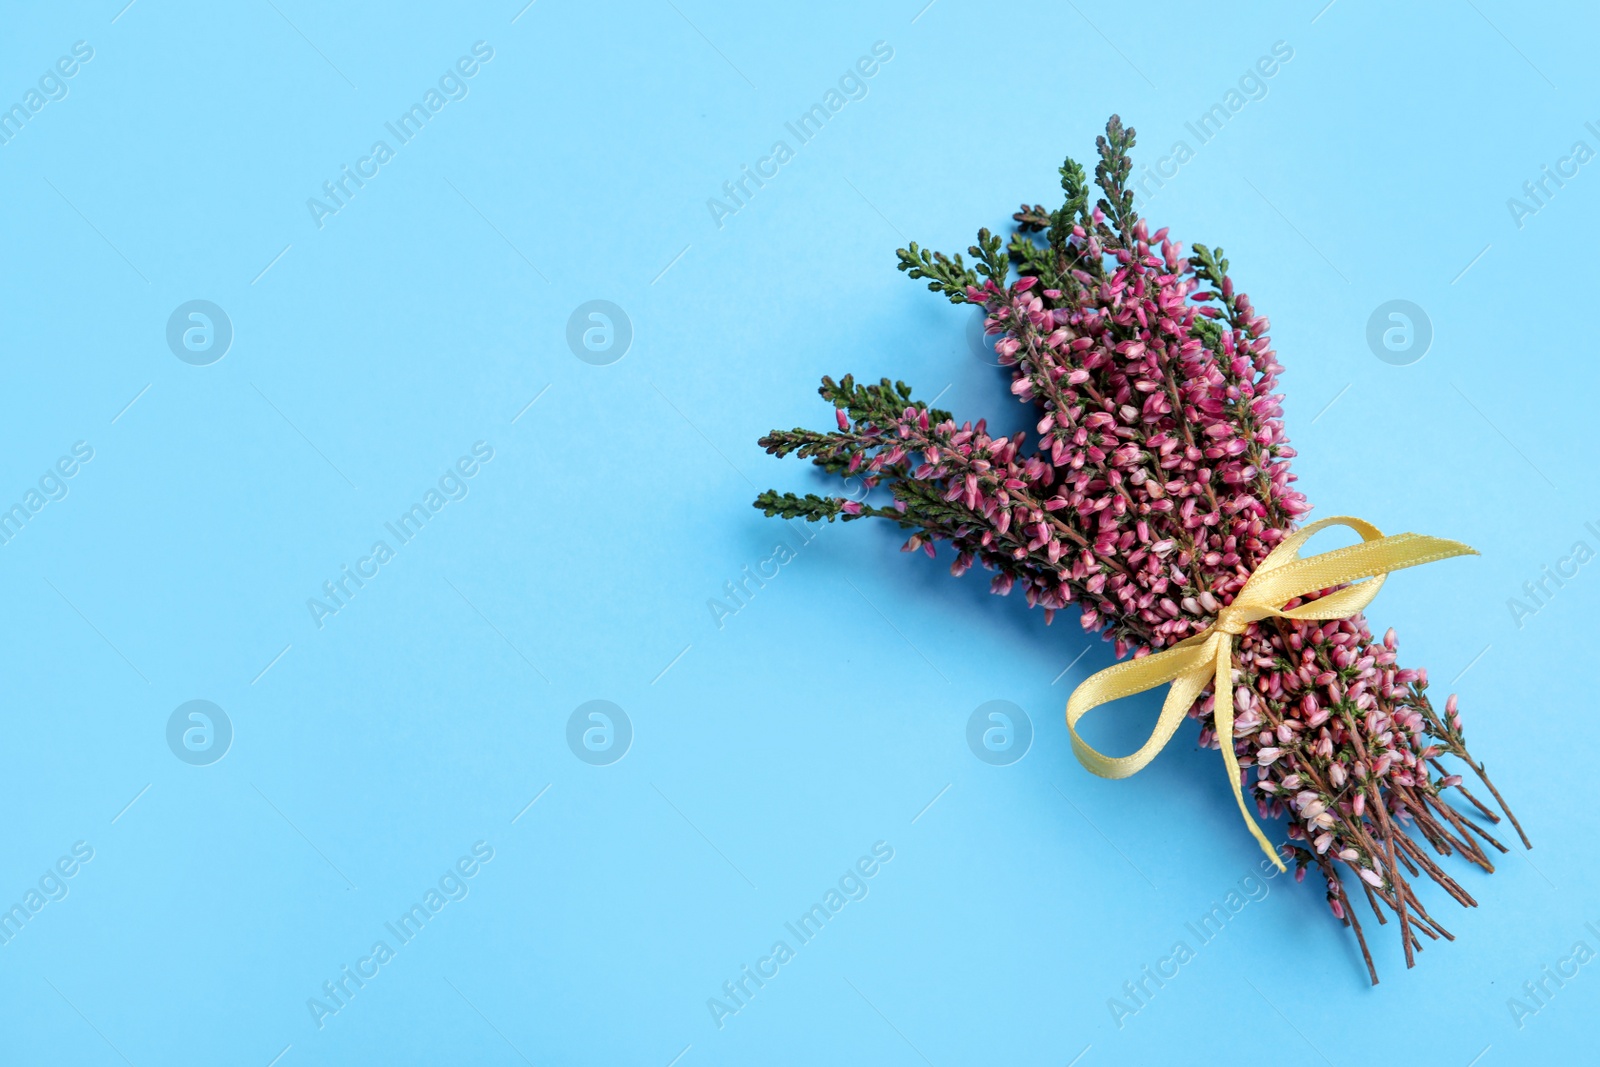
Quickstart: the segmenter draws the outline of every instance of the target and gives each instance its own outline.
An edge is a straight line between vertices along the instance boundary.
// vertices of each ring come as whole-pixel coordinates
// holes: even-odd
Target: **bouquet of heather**
[[[1236,288],[1220,251],[1194,244],[1188,253],[1137,217],[1127,184],[1134,132],[1113,115],[1098,145],[1095,207],[1083,169],[1069,159],[1059,170],[1066,201],[1056,212],[1024,204],[1009,243],[983,229],[965,261],[911,245],[899,252],[900,268],[957,304],[981,305],[1015,396],[1038,409],[1037,433],[999,437],[914,399],[905,383],[823,379],[821,395],[836,408],[837,429],[775,431],[760,441],[771,455],[799,454],[828,471],[888,491],[885,503],[766,491],[755,502],[767,515],[813,520],[884,518],[912,531],[903,550],[934,556],[941,540],[954,549],[953,575],[982,563],[1001,596],[1019,588],[1046,616],[1076,604],[1085,630],[1102,632],[1126,661],[1086,681],[1068,704],[1069,729],[1087,708],[1170,681],[1168,707],[1150,742],[1132,757],[1104,758],[1072,734],[1076,754],[1095,773],[1122,778],[1150,761],[1186,715],[1199,721],[1201,744],[1221,748],[1242,810],[1248,788],[1263,819],[1289,815],[1286,843],[1273,850],[1246,809],[1244,819],[1276,863],[1321,875],[1330,909],[1357,936],[1372,982],[1379,980],[1350,894],[1362,893],[1380,923],[1396,918],[1408,967],[1425,938],[1452,937],[1420,901],[1413,884],[1425,875],[1465,907],[1476,902],[1433,858],[1455,855],[1492,872],[1489,850],[1507,851],[1480,823],[1501,820],[1440,762],[1451,756],[1471,769],[1528,846],[1527,838],[1466,744],[1454,694],[1438,707],[1429,696],[1426,670],[1398,667],[1394,630],[1375,641],[1361,612],[1389,571],[1472,551],[1458,543],[1406,534],[1387,538],[1361,520],[1339,519],[1297,527],[1310,505],[1293,486],[1268,322]],[[1330,521],[1356,528],[1363,543],[1303,560],[1300,543]]]

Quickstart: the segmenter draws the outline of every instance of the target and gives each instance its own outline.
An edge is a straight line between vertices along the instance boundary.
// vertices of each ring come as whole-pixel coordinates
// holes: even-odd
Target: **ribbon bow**
[[[1231,654],[1235,635],[1243,634],[1251,623],[1271,616],[1300,620],[1323,620],[1348,617],[1362,610],[1376,596],[1389,572],[1477,551],[1460,542],[1410,533],[1385,537],[1374,525],[1353,517],[1332,517],[1311,524],[1290,535],[1264,559],[1231,603],[1221,609],[1211,627],[1163,651],[1114,665],[1095,674],[1076,687],[1066,706],[1066,720],[1075,754],[1088,771],[1105,778],[1126,778],[1144,768],[1164,748],[1207,683],[1214,686],[1214,721],[1234,796],[1251,834],[1281,871],[1287,869],[1246,807],[1233,740],[1233,691]],[[1150,738],[1133,755],[1107,757],[1089,746],[1074,729],[1083,715],[1097,706],[1168,683],[1172,683]],[[1314,534],[1332,525],[1345,525],[1361,535],[1362,543],[1302,559],[1298,550]],[[1345,586],[1330,594],[1289,610],[1282,607],[1290,600],[1336,586]]]

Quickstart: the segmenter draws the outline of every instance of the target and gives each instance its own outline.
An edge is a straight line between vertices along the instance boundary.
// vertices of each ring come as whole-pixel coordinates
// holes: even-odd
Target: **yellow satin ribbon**
[[[1221,609],[1212,627],[1163,651],[1108,667],[1082,682],[1069,697],[1065,718],[1075,754],[1088,771],[1105,778],[1127,778],[1148,765],[1169,741],[1206,684],[1214,685],[1214,722],[1234,796],[1251,834],[1281,871],[1287,869],[1247,809],[1233,742],[1233,691],[1231,654],[1234,636],[1243,634],[1250,623],[1272,616],[1299,620],[1324,620],[1348,617],[1362,610],[1378,594],[1386,573],[1477,551],[1460,542],[1409,533],[1385,537],[1370,523],[1352,517],[1332,517],[1310,524],[1289,536],[1263,560],[1232,602]],[[1081,717],[1096,706],[1172,683],[1150,738],[1135,753],[1122,757],[1107,757],[1089,746],[1074,729]],[[1332,525],[1344,525],[1359,533],[1363,542],[1302,559],[1298,550],[1314,534]],[[1346,587],[1302,606],[1284,610],[1287,601],[1336,586]]]

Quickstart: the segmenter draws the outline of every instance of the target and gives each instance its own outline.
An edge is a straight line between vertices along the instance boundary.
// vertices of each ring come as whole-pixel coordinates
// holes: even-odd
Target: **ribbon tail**
[[[1249,811],[1241,785],[1242,772],[1234,749],[1233,730],[1234,723],[1232,691],[1231,638],[1228,634],[1217,645],[1214,682],[1214,722],[1233,794],[1249,831],[1280,872],[1286,872],[1286,866]]]

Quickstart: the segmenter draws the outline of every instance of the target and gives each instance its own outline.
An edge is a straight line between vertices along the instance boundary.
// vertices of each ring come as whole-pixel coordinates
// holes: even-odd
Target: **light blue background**
[[[80,839],[96,854],[0,953],[0,1061],[22,1064],[644,1064],[1324,1062],[1528,1063],[1591,1050],[1600,964],[1590,964],[1519,1030],[1505,1001],[1600,924],[1592,778],[1597,732],[1586,671],[1600,580],[1592,564],[1519,629],[1505,603],[1598,521],[1592,266],[1600,177],[1591,163],[1519,229],[1505,203],[1600,121],[1591,12],[1481,0],[1402,10],[1364,0],[1127,10],[1074,5],[569,3],[403,4],[7,3],[0,41],[0,103],[11,104],[80,39],[95,56],[1,151],[0,502],[9,507],[79,439],[95,456],[1,553],[3,741],[0,903],[10,904]],[[1061,155],[1092,163],[1092,140],[1114,110],[1140,131],[1136,161],[1153,163],[1278,40],[1295,55],[1147,206],[1181,240],[1223,245],[1237,281],[1273,319],[1301,488],[1326,513],[1462,539],[1484,553],[1396,577],[1370,614],[1400,631],[1402,658],[1461,694],[1470,738],[1536,842],[1488,876],[1450,865],[1482,907],[1464,913],[1435,890],[1424,899],[1457,937],[1404,968],[1395,929],[1366,922],[1383,983],[1374,990],[1317,888],[1277,880],[1120,1030],[1106,1006],[1260,859],[1192,727],[1136,781],[1101,782],[1074,763],[1060,717],[1070,687],[1111,660],[1108,648],[920,557],[899,556],[894,530],[830,526],[719,629],[706,602],[795,533],[749,507],[758,489],[824,484],[754,444],[764,430],[832,420],[813,390],[821,373],[901,377],[962,415],[1021,426],[1024,413],[965,342],[966,315],[895,272],[893,250],[908,240],[957,251],[1026,201],[1055,205]],[[305,605],[478,440],[495,459],[321,630]],[[322,229],[305,204],[480,39],[495,58]],[[879,840],[895,850],[868,887],[720,1030],[705,1006]],[[306,1005],[478,840],[494,860],[320,1030]],[[878,40],[894,54],[849,105],[721,228],[705,206]],[[220,363],[191,367],[165,346],[168,314],[192,298],[226,308],[236,337]],[[1034,747],[1009,768],[980,763],[964,742],[971,710],[999,698],[1027,709]],[[1393,297],[1422,305],[1435,335],[1420,363],[1388,366],[1365,346],[1368,314]],[[224,707],[236,736],[220,763],[190,767],[166,747],[167,716],[191,698]],[[567,716],[593,698],[624,707],[636,734],[622,761],[595,768],[567,748]],[[592,298],[623,306],[636,335],[620,362],[594,367],[566,347],[568,314]],[[1128,750],[1154,715],[1150,697],[1097,727],[1095,739]]]

